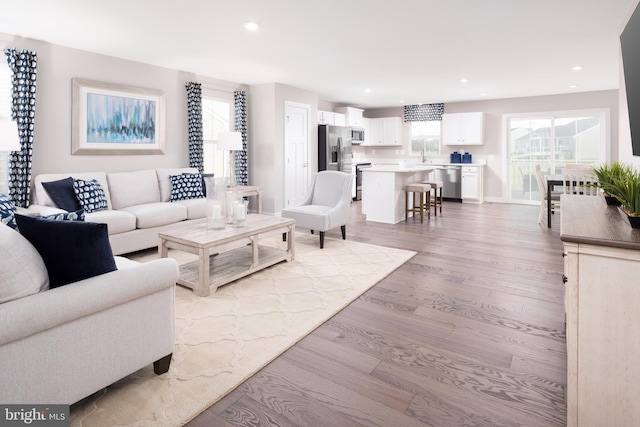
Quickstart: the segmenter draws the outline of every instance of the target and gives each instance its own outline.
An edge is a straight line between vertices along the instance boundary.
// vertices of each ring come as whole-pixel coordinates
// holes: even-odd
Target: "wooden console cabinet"
[[[567,368],[567,426],[640,426],[640,229],[633,229],[624,221],[615,207],[609,207],[601,196],[563,196],[561,200],[561,239],[564,245],[566,330],[568,363]]]

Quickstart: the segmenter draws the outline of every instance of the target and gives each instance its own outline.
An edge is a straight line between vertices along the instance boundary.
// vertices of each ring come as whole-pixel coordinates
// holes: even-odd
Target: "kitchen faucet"
[[[424,163],[425,163],[425,151],[423,148],[421,151],[421,162]]]

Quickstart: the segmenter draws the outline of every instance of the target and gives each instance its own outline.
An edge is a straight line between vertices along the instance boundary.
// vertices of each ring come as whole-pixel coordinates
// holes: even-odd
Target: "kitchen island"
[[[395,224],[405,219],[405,201],[404,188],[407,184],[419,182],[428,179],[430,174],[434,169],[433,165],[421,164],[407,167],[397,165],[376,165],[362,170],[362,212],[366,217],[367,221]],[[413,207],[413,201],[410,197],[409,204]]]

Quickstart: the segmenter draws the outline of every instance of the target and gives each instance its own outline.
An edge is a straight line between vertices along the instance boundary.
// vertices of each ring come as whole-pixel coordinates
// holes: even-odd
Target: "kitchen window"
[[[424,154],[440,154],[441,126],[441,121],[412,121],[411,124],[411,153],[421,155],[424,151]]]
[[[568,164],[597,165],[609,159],[609,110],[572,111],[509,117],[507,121],[509,160],[509,200],[515,202],[540,201],[540,195],[535,175],[535,165],[539,164],[544,176],[560,174],[563,168]]]
[[[229,152],[226,150],[217,150],[217,141],[219,132],[227,132],[230,130],[233,105],[233,99],[224,99],[209,97],[203,94],[202,105],[203,139],[204,173],[214,173],[214,175],[220,177],[224,176],[224,172],[225,166],[229,164],[228,159]]]

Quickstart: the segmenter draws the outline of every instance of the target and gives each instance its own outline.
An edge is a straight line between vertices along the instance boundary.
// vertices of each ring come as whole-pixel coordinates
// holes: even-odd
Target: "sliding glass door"
[[[608,159],[608,115],[606,109],[579,114],[572,113],[511,117],[507,119],[508,133],[508,153],[509,197],[510,201],[517,202],[540,201],[540,194],[535,176],[535,166],[539,164],[544,176],[560,174],[566,164],[577,164],[596,165]]]

